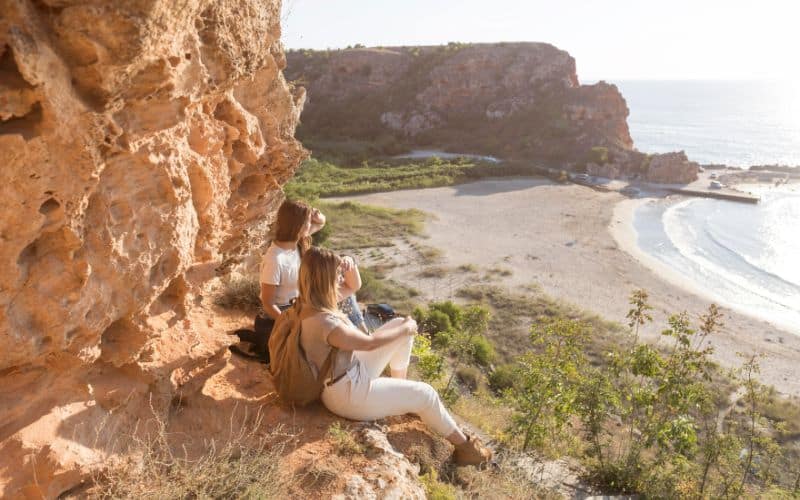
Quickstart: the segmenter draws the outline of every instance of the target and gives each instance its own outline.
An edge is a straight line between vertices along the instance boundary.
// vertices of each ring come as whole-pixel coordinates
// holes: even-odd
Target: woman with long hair
[[[329,250],[312,247],[303,254],[299,276],[299,291],[301,327],[300,342],[310,363],[319,371],[332,348],[339,348],[321,396],[322,403],[334,414],[354,420],[373,420],[393,415],[415,413],[433,430],[446,438],[455,445],[454,460],[460,465],[477,465],[487,462],[491,457],[491,452],[482,446],[478,440],[463,433],[445,408],[436,391],[427,383],[405,380],[417,325],[412,318],[395,318],[379,328],[370,336],[355,327],[339,310],[337,304],[340,294],[348,292],[343,276],[342,260]],[[387,365],[390,367],[391,377],[380,377]]]
[[[253,354],[258,358],[268,362],[267,343],[275,321],[282,312],[298,294],[297,283],[301,257],[311,244],[311,236],[322,228],[326,221],[325,216],[318,210],[302,202],[287,199],[280,206],[271,232],[272,242],[262,257],[259,276],[262,309],[255,318],[255,331],[237,330],[237,334],[242,341],[250,342],[253,346]],[[240,349],[232,347],[235,352],[241,353]]]
[[[267,342],[275,321],[298,295],[298,274],[302,255],[311,245],[311,236],[323,228],[326,222],[325,216],[318,210],[301,201],[295,201],[286,199],[279,208],[271,231],[272,241],[262,258],[259,276],[262,309],[256,316],[254,323],[254,331],[244,330],[236,330],[240,340],[253,344],[253,353],[255,357],[268,362]],[[348,257],[344,261],[345,275],[345,283],[353,292],[349,295],[342,295],[342,303],[347,306],[351,320],[365,331],[366,327],[353,293],[361,287],[361,278],[354,258]],[[235,348],[236,352],[241,353],[241,349]]]

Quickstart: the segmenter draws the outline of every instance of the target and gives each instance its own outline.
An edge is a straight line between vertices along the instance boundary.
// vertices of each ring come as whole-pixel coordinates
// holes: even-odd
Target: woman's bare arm
[[[275,320],[280,316],[281,312],[280,310],[274,302],[274,299],[277,286],[263,283],[261,283],[260,294],[262,308],[266,314]]]
[[[338,300],[340,301],[356,292],[361,288],[362,284],[360,273],[353,258],[345,255],[342,260],[344,269],[343,280],[337,287]]]
[[[417,323],[413,318],[407,317],[402,321],[398,321],[393,325],[377,330],[373,336],[367,335],[358,329],[347,325],[343,325],[336,328],[329,334],[328,339],[329,344],[342,350],[363,351],[370,351],[392,342],[399,338],[415,334],[417,330]]]

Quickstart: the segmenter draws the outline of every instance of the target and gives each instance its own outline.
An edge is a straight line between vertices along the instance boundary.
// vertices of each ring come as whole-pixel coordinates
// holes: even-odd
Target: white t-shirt
[[[298,296],[298,279],[300,263],[300,257],[298,249],[286,250],[271,244],[262,258],[260,270],[260,283],[276,286],[274,298],[275,305],[288,305],[292,299]]]

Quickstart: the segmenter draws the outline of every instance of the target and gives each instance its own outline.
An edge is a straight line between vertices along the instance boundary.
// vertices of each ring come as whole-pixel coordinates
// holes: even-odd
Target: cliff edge
[[[420,46],[377,48],[353,48],[323,51],[295,50],[288,53],[286,73],[288,79],[306,87],[309,94],[298,132],[300,140],[323,143],[333,141],[362,141],[383,146],[388,154],[414,148],[438,148],[456,152],[484,154],[509,159],[542,162],[546,165],[586,172],[599,172],[611,177],[632,176],[660,182],[688,182],[695,179],[697,165],[680,164],[671,157],[655,162],[668,167],[650,175],[650,156],[635,150],[627,122],[629,111],[625,100],[615,85],[603,82],[587,85],[579,84],[575,59],[566,52],[546,43],[517,42],[510,43],[472,44],[451,43],[443,46]]]

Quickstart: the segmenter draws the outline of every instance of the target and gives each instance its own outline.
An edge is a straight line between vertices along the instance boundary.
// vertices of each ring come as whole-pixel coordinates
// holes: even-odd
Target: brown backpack
[[[276,321],[271,333],[268,344],[270,359],[269,369],[275,387],[281,399],[285,402],[303,406],[319,399],[324,386],[324,381],[330,371],[338,349],[333,346],[316,377],[311,364],[308,360],[300,342],[302,320],[311,315],[304,311],[297,300],[294,305],[282,313]]]

